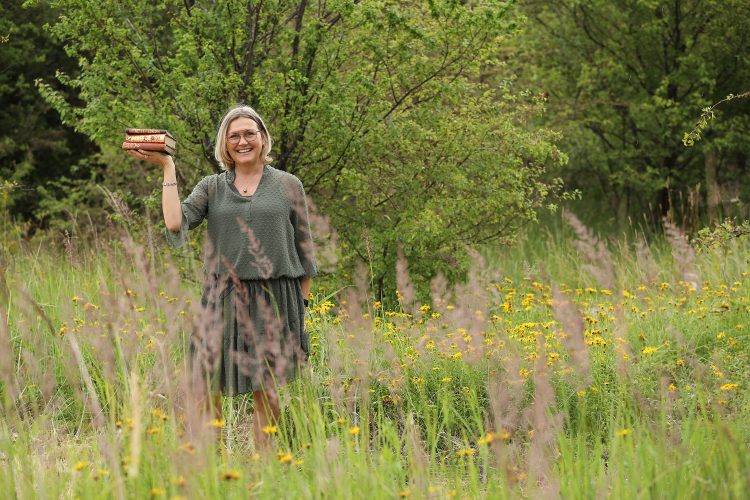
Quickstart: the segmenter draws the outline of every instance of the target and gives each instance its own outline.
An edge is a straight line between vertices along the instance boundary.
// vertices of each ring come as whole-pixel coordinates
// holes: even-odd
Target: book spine
[[[125,136],[125,141],[132,142],[147,142],[162,143],[166,142],[167,138],[167,134],[149,135],[133,135],[129,134]]]
[[[167,134],[168,132],[167,130],[159,129],[153,129],[131,128],[127,128],[125,132],[126,134],[131,135],[155,134]]]
[[[153,151],[165,152],[171,155],[175,152],[175,148],[174,148],[163,143],[143,142],[130,142],[126,141],[122,143],[122,149],[128,150],[131,149],[139,149]]]

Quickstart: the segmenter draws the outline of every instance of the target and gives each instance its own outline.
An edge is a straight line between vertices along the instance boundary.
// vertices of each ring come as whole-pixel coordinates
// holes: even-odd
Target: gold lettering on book
[[[159,135],[126,135],[126,141],[133,142],[165,142],[167,138],[165,134]]]

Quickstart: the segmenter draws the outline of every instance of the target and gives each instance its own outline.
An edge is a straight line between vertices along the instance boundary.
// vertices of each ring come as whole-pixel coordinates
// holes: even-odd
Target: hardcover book
[[[141,143],[145,142],[152,143],[163,143],[173,148],[176,146],[176,140],[171,136],[167,134],[149,134],[137,135],[127,134],[125,137],[125,142],[137,142]]]
[[[122,144],[122,149],[129,150],[138,149],[163,152],[172,155],[176,152],[176,140],[167,130],[159,129],[135,128],[126,128],[125,140]]]
[[[138,142],[126,141],[122,143],[122,149],[127,150],[133,150],[138,149],[145,150],[162,152],[166,153],[170,155],[174,155],[175,151],[175,147],[171,147],[164,143],[152,142]]]
[[[168,130],[160,129],[134,128],[126,128],[125,132],[127,136],[128,135],[138,135],[159,134],[169,134]]]

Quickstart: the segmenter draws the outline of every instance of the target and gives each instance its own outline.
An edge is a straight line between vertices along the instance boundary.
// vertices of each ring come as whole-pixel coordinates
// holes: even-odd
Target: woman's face
[[[263,161],[261,154],[263,145],[263,141],[259,126],[253,119],[242,117],[231,122],[228,129],[226,139],[226,145],[227,151],[235,166],[239,164],[254,164],[259,161]]]

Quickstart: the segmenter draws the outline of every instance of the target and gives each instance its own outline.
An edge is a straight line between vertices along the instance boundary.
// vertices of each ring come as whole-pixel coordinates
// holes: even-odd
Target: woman
[[[162,204],[168,239],[173,246],[180,246],[186,239],[188,230],[197,227],[204,219],[208,219],[208,250],[205,267],[208,280],[202,303],[218,322],[204,321],[204,333],[196,335],[191,346],[193,361],[208,373],[220,409],[220,394],[234,395],[252,392],[254,407],[253,429],[257,446],[264,449],[269,441],[262,429],[277,420],[280,411],[274,387],[289,381],[296,375],[309,352],[307,336],[304,331],[304,313],[313,277],[317,272],[312,249],[312,241],[303,186],[297,177],[269,166],[272,139],[261,117],[249,106],[236,106],[225,115],[217,133],[215,155],[224,172],[202,178],[185,202],[179,202],[174,161],[169,155],[141,150],[129,152],[136,158],[160,165],[164,173]]]

